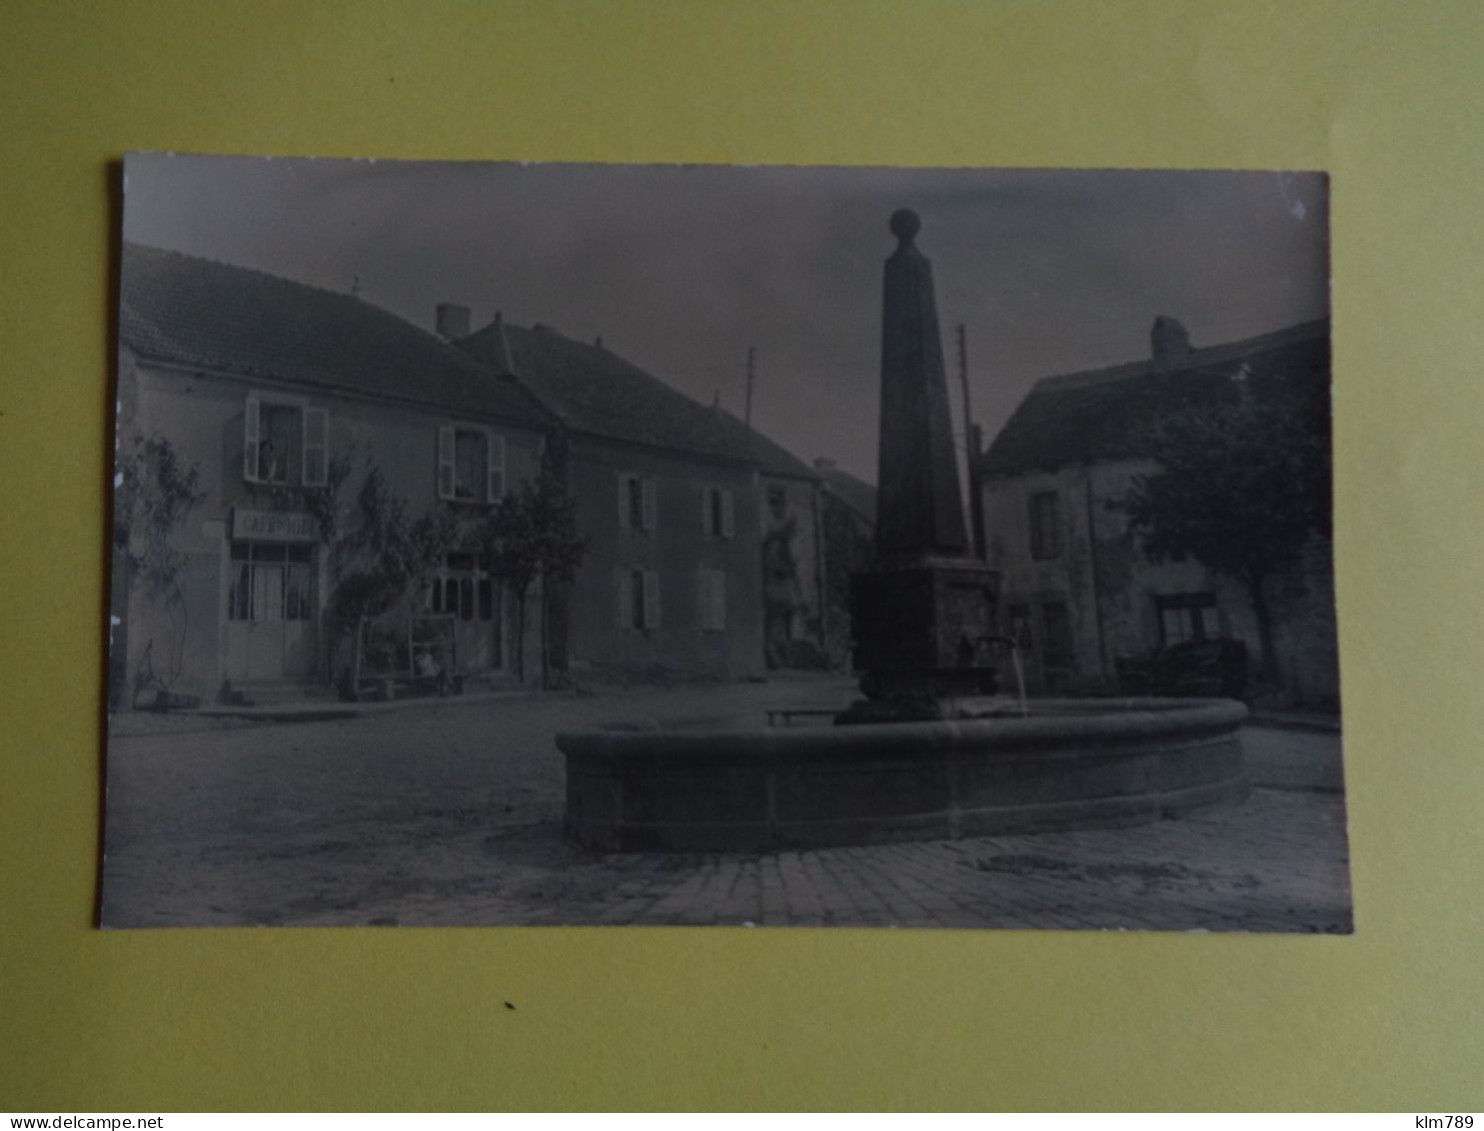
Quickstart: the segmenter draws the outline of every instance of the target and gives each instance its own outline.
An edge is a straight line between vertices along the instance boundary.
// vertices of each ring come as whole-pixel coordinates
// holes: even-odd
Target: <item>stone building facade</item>
[[[459,351],[360,299],[185,255],[126,245],[123,254],[119,363],[118,486],[142,453],[169,460],[180,476],[194,470],[194,494],[158,546],[147,546],[151,498],[118,498],[113,600],[112,701],[126,706],[153,673],[179,693],[210,701],[226,684],[267,694],[278,686],[328,684],[337,679],[335,600],[349,558],[358,495],[373,475],[410,521],[439,510],[471,535],[509,486],[537,471],[550,422],[542,409],[517,390],[503,386]],[[402,610],[449,619],[461,673],[498,682],[512,677],[511,607],[477,548],[452,544]],[[169,586],[147,585],[133,558],[174,559]],[[527,634],[528,656],[540,647],[538,633]]]
[[[976,463],[989,563],[1001,576],[999,612],[1005,632],[1020,639],[1030,689],[1050,693],[1116,692],[1131,666],[1164,648],[1190,640],[1222,637],[1243,643],[1253,672],[1261,665],[1261,641],[1252,601],[1243,585],[1193,560],[1156,561],[1148,554],[1122,506],[1138,478],[1161,470],[1149,456],[1151,432],[1161,421],[1240,394],[1291,407],[1328,433],[1330,358],[1327,320],[1218,346],[1195,350],[1180,324],[1162,317],[1154,326],[1149,360],[1039,381]],[[1328,538],[1315,537],[1298,554],[1300,565],[1269,585],[1279,695],[1287,702],[1331,706],[1339,697],[1333,569]]]
[[[567,659],[573,674],[747,678],[764,668],[763,496],[759,461],[747,437],[720,416],[600,345],[573,341],[550,328],[509,326],[499,318],[457,341],[458,346],[485,368],[526,392],[551,414],[562,445],[568,489],[576,501],[578,529],[590,539],[588,556],[565,602]]]
[[[554,668],[621,677],[756,677],[767,667],[818,663],[826,650],[826,570],[820,478],[807,465],[724,411],[697,403],[600,345],[576,342],[549,328],[507,326],[500,318],[472,334],[466,307],[440,305],[433,334],[358,299],[196,257],[129,245],[124,250],[120,328],[118,454],[121,472],[153,438],[181,473],[195,468],[195,495],[173,523],[161,553],[180,558],[168,592],[154,592],[130,566],[141,548],[140,528],[122,532],[113,578],[113,702],[127,705],[150,666],[176,693],[208,701],[230,687],[258,699],[334,683],[342,677],[346,573],[356,555],[357,505],[369,478],[408,523],[439,514],[466,534],[383,619],[393,626],[418,618],[452,619],[460,673],[498,684],[540,672],[543,654]],[[475,537],[495,501],[544,467],[557,471],[575,501],[577,526],[588,547],[574,584],[565,590],[533,588],[520,618]],[[515,625],[525,621],[523,655],[514,656]]]

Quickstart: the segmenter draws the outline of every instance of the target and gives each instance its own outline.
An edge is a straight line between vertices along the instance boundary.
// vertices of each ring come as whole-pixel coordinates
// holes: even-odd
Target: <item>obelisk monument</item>
[[[916,213],[903,208],[892,215],[889,226],[899,245],[885,263],[878,461],[878,510],[873,568],[851,576],[851,602],[855,667],[864,673],[860,686],[869,698],[841,716],[842,723],[941,717],[943,699],[994,692],[994,671],[987,644],[993,635],[998,576],[970,552],[953,444],[947,387],[930,261],[914,245],[922,224]]]
[[[946,379],[930,261],[914,245],[921,221],[914,212],[904,209],[893,214],[889,223],[900,244],[885,264],[878,461],[878,523],[874,539],[879,566],[899,556],[909,563],[926,554],[964,555],[968,546],[954,450]]]

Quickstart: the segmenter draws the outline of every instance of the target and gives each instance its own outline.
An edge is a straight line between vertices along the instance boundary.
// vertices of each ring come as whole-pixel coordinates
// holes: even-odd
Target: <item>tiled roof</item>
[[[359,298],[316,288],[257,271],[135,244],[123,245],[119,335],[141,357],[176,364],[423,404],[460,416],[488,419],[540,429],[549,426],[549,417],[519,384],[496,378],[454,346]]]
[[[1249,339],[1191,351],[1188,361],[1176,370],[1159,373],[1151,360],[1043,379],[1033,387],[983,455],[979,464],[981,475],[1013,474],[1096,460],[1136,458],[1144,453],[1151,428],[1168,416],[1212,406],[1237,394],[1234,378],[1243,368],[1254,398],[1292,397],[1326,413],[1330,374],[1329,323],[1326,319]]]
[[[769,439],[747,429],[741,421],[719,409],[702,405],[604,347],[574,341],[547,327],[524,328],[496,321],[457,343],[473,357],[497,371],[509,364],[518,380],[565,425],[576,432],[702,456],[757,465],[765,472],[815,479],[808,466]]]
[[[747,445],[752,453],[752,457],[764,474],[814,481],[818,481],[820,477],[816,471],[779,444],[755,429],[751,429],[741,420],[719,408],[707,410],[718,414],[723,424],[739,442]]]
[[[874,525],[877,518],[877,488],[836,467],[821,467],[818,472],[824,481],[826,490],[862,518]]]

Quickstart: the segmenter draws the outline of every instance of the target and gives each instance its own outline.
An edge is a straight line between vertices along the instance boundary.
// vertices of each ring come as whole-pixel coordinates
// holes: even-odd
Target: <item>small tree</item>
[[[353,629],[365,618],[377,618],[387,613],[434,570],[460,541],[459,519],[445,506],[437,505],[416,519],[410,518],[407,500],[391,490],[381,470],[372,463],[357,495],[353,528],[341,532],[334,551],[337,577],[332,614],[344,625]]]
[[[1155,561],[1189,557],[1243,585],[1252,602],[1260,637],[1263,675],[1270,683],[1278,680],[1274,651],[1271,594],[1272,581],[1299,564],[1306,544],[1313,535],[1329,537],[1331,508],[1329,431],[1322,421],[1290,404],[1256,405],[1246,395],[1236,402],[1170,419],[1154,432],[1150,455],[1160,463],[1161,471],[1139,478],[1122,506]]]
[[[542,625],[547,625],[547,604],[552,587],[571,585],[588,548],[588,540],[576,531],[576,502],[566,491],[561,479],[548,468],[535,478],[524,481],[516,491],[502,499],[493,510],[487,528],[491,573],[511,592],[516,606],[515,651],[517,677],[525,679],[524,660],[525,611],[527,596],[537,577],[542,577],[541,604]],[[543,631],[541,650],[543,688],[549,683],[549,644]]]
[[[380,468],[371,465],[357,497],[355,527],[344,535],[343,553],[351,557],[358,568],[346,570],[336,590],[335,614],[348,620],[382,615],[404,597],[413,584],[425,578],[460,540],[458,518],[445,507],[436,506],[416,519],[410,518],[407,500],[391,490]]]
[[[188,616],[178,581],[187,559],[176,543],[176,532],[189,511],[205,497],[199,488],[199,467],[184,465],[170,440],[161,436],[135,437],[130,453],[119,461],[116,483],[113,542],[123,568],[128,570],[130,581],[141,580],[149,600],[163,602],[171,628],[164,682],[167,691],[181,675]]]

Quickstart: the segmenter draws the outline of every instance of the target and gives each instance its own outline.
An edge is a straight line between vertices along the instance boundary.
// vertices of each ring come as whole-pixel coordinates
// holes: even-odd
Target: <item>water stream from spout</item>
[[[1015,637],[1002,634],[991,634],[979,638],[981,644],[1002,644],[1010,649],[1011,661],[1017,684],[1020,713],[1023,718],[1029,715],[1023,664],[1019,643]]]
[[[1025,718],[1028,714],[1028,706],[1022,660],[1018,643],[1012,640],[1010,646],[1012,666],[1016,677],[1021,716]]]

